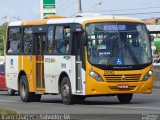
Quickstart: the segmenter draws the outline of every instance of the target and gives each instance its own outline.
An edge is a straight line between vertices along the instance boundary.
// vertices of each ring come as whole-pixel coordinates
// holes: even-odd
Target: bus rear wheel
[[[19,88],[21,100],[24,102],[36,102],[40,101],[41,97],[41,95],[30,92],[29,91],[29,86],[27,77],[24,75],[20,78],[20,81]]]
[[[63,103],[68,105],[74,103],[75,101],[75,97],[76,96],[72,95],[71,89],[71,85],[68,77],[64,77],[62,80],[60,88],[61,95]]]
[[[119,94],[118,96],[117,94],[118,101],[119,99],[119,102],[123,104],[128,103],[132,100],[133,94]]]

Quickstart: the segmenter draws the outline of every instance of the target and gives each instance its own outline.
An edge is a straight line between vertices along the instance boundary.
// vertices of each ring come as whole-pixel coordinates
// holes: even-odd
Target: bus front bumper
[[[92,78],[91,77],[92,83],[93,84],[86,84],[86,95],[107,95],[112,94],[116,95],[117,94],[134,93],[143,93],[147,94],[152,93],[153,80],[153,76],[151,77],[146,81],[130,82],[99,82],[95,80]]]

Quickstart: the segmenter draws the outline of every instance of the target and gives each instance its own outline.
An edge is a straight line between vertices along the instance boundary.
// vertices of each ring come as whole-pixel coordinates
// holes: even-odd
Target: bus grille
[[[125,75],[104,75],[105,78],[107,82],[136,82],[140,80],[141,76],[141,74],[129,74]]]

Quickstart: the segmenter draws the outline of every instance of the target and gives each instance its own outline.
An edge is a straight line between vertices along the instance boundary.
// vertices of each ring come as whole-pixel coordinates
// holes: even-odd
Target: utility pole
[[[81,13],[82,13],[82,7],[81,0],[78,0],[78,4],[79,8],[78,12]]]

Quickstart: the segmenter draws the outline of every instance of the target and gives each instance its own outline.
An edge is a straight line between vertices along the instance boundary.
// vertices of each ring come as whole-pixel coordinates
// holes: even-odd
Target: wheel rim
[[[24,98],[26,94],[26,87],[23,81],[21,84],[21,90],[20,88],[21,94],[21,96]]]
[[[62,94],[64,98],[68,98],[69,96],[69,88],[68,84],[65,84],[62,89]]]

